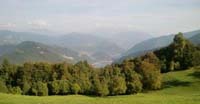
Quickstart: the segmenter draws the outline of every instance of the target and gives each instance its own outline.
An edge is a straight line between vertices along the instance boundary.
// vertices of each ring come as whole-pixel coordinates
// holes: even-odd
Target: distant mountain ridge
[[[57,62],[64,61],[72,63],[70,62],[76,62],[79,60],[84,59],[83,57],[79,57],[77,52],[75,52],[66,48],[63,48],[55,46],[49,46],[41,43],[29,41],[25,41],[17,45],[14,45],[4,46],[8,49],[2,49],[2,45],[0,48],[2,51],[0,55],[0,61],[1,61],[5,58],[10,60],[13,63],[23,63],[28,61],[31,62],[43,61],[48,62]],[[2,52],[5,51],[7,52]]]
[[[147,52],[157,50],[155,49],[159,49],[166,46],[170,44],[173,40],[174,35],[169,35],[167,36],[163,36],[150,39],[144,41],[137,44],[127,51],[121,55],[121,58],[117,59],[116,62],[119,62],[125,59],[130,57],[134,57],[142,55]],[[196,43],[194,41],[196,40],[194,39],[198,39],[196,41],[199,41],[198,38],[192,36],[198,35],[199,36],[198,34],[200,33],[200,30],[195,30],[197,31],[193,31],[184,33],[184,37],[186,37],[188,39],[193,38],[191,37],[195,38],[190,40],[194,43]]]
[[[79,52],[81,53],[79,54],[86,54],[94,59],[94,61],[103,60],[111,60],[111,59],[116,57],[116,56],[120,55],[120,53],[124,52],[124,50],[114,43],[107,40],[103,38],[96,36],[86,34],[72,33],[70,34],[64,35],[59,38],[57,42],[58,45],[61,46],[67,47]],[[97,55],[102,55],[102,54],[107,57],[101,57]]]
[[[102,37],[106,38],[108,39],[122,48],[126,50],[131,48],[134,45],[145,40],[152,38],[153,37],[149,34],[144,32],[138,31],[127,31],[123,32],[113,32],[115,33],[109,32],[100,32],[95,34],[100,35],[104,34],[103,35]]]
[[[199,45],[200,45],[200,32],[199,34],[192,36],[189,40],[193,42],[194,44]]]
[[[91,34],[72,33],[64,35],[62,35],[56,36],[58,35],[51,36],[34,33],[26,32],[18,32],[3,30],[1,30],[0,33],[0,47],[5,47],[5,45],[17,45],[21,43],[21,42],[28,41],[36,42],[48,45],[49,46],[55,46],[69,49],[77,53],[77,57],[81,57],[84,59],[88,59],[88,61],[92,63],[105,62],[109,62],[120,55],[124,50],[114,43],[109,41],[109,40],[96,36],[90,35]],[[0,50],[4,50],[2,49],[4,48],[0,49]]]
[[[24,50],[26,53],[26,48],[30,56],[39,57],[39,56],[31,54],[31,52],[39,54],[44,53],[39,51],[31,50],[29,46],[33,48],[35,43],[42,47],[46,47],[49,53],[50,58],[46,58],[48,54],[43,55],[41,58],[45,59],[47,61],[52,61],[52,62],[64,60],[71,61],[85,60],[88,60],[91,64],[99,66],[103,66],[107,64],[109,64],[113,62],[113,60],[122,60],[129,57],[133,57],[145,54],[146,52],[153,51],[160,48],[164,47],[168,45],[172,42],[174,35],[164,36],[149,39],[151,36],[144,34],[138,37],[145,36],[147,36],[146,40],[137,44],[129,50],[126,53],[125,51],[122,44],[126,42],[127,38],[123,37],[120,39],[119,36],[113,37],[112,41],[105,38],[106,37],[101,37],[89,34],[73,33],[57,36],[51,36],[34,33],[26,32],[17,32],[4,30],[0,30],[0,58],[6,57],[10,57],[10,58],[18,56],[15,60],[14,58],[13,61],[18,59],[23,60],[28,60],[21,54],[19,54],[20,50]],[[196,44],[200,44],[199,41],[199,36],[200,30],[196,30],[198,31],[195,31],[184,33],[184,36],[189,39]],[[127,36],[132,40],[137,40],[137,38],[133,39],[130,37],[134,37],[138,34],[133,34],[131,35],[132,32],[127,32],[125,36]],[[127,44],[133,43],[134,44],[138,42],[128,42],[127,40]],[[44,61],[39,58],[36,58],[35,61],[39,60]],[[120,40],[125,40],[124,41],[120,43]],[[32,41],[34,44],[30,44]],[[129,47],[125,45],[124,45],[124,47]],[[53,59],[53,56],[57,56],[55,57]],[[120,57],[122,58],[118,59],[116,59]],[[113,40],[114,40],[116,41],[114,43]],[[120,33],[118,34],[122,34],[124,33]],[[122,45],[121,47],[118,45]],[[120,44],[115,44],[118,43]]]

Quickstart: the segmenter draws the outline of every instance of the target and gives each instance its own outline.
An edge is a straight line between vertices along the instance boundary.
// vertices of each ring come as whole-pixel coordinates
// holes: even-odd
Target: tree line
[[[86,61],[81,61],[75,64],[70,64],[65,62],[61,63],[49,63],[41,62],[35,63],[27,62],[21,65],[10,64],[8,60],[5,59],[0,66],[0,92],[17,94],[30,95],[40,96],[55,95],[60,95],[79,94],[88,95],[105,96],[109,95],[114,96],[114,95],[133,94],[138,93],[143,91],[154,90],[159,90],[162,86],[162,79],[161,72],[167,72],[171,71],[176,70],[186,69],[190,67],[200,65],[200,49],[192,44],[180,33],[175,36],[173,43],[167,47],[161,49],[154,52],[150,52],[143,56],[138,57],[133,59],[125,59],[122,63],[118,64],[114,64],[108,65],[103,68],[95,68]]]

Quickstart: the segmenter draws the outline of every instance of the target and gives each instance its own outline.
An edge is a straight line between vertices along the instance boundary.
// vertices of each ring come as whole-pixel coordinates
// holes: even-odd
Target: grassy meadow
[[[58,96],[47,96],[43,97],[15,95],[7,94],[0,94],[0,104],[200,104],[200,72],[199,68],[191,68],[191,69],[183,71],[170,72],[163,75],[163,89],[162,89],[158,91],[154,91],[136,94],[137,95],[123,95],[119,96],[99,97],[95,97],[78,95]]]

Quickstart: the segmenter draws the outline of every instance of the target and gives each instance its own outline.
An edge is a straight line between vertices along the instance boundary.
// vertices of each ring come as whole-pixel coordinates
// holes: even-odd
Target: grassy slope
[[[165,84],[163,89],[159,91],[154,91],[146,93],[141,93],[136,95],[116,96],[102,98],[98,97],[91,97],[78,95],[60,96],[40,97],[24,96],[18,95],[0,94],[0,104],[200,104],[200,71],[196,72],[197,69],[191,69],[189,70],[176,72],[172,72],[168,73],[163,76],[163,80]]]

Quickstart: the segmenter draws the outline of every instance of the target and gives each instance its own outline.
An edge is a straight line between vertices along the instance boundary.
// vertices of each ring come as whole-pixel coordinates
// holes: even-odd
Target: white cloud
[[[31,25],[32,28],[41,29],[45,29],[49,27],[49,25],[46,21],[42,20],[35,20],[27,23],[30,25]]]
[[[12,23],[7,23],[1,24],[0,22],[0,29],[11,29],[16,27],[16,24]]]

